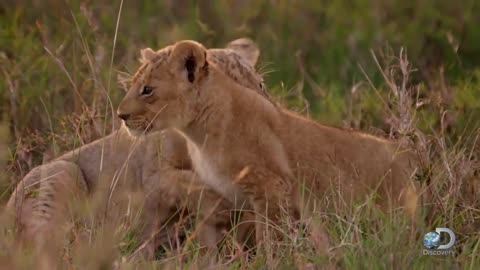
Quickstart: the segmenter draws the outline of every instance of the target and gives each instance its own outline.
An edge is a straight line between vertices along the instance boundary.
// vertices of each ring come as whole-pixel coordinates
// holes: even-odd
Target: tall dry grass
[[[349,3],[342,1],[327,3],[305,1],[219,1],[214,4],[184,1],[144,1],[143,6],[131,1],[69,1],[5,1],[0,4],[0,60],[1,66],[0,113],[0,199],[5,201],[16,183],[35,166],[46,162],[66,151],[100,138],[118,126],[112,112],[123,94],[115,84],[118,72],[134,73],[139,49],[147,46],[159,47],[184,38],[196,39],[210,46],[221,46],[229,40],[246,35],[259,42],[262,53],[261,63],[271,92],[291,108],[331,124],[362,129],[374,134],[401,140],[415,149],[421,162],[416,178],[431,191],[428,205],[417,219],[418,226],[411,228],[401,211],[383,212],[372,203],[373,194],[363,202],[348,206],[337,204],[320,211],[316,221],[325,224],[332,243],[332,256],[318,255],[318,243],[287,218],[280,229],[285,233],[286,243],[273,244],[265,255],[255,257],[252,250],[244,250],[233,241],[227,241],[216,264],[221,268],[316,269],[326,265],[349,269],[424,269],[479,268],[479,240],[480,136],[480,73],[478,67],[478,4],[474,1],[427,1],[407,3],[403,1],[354,0]],[[1,220],[0,266],[6,269],[31,269],[74,268],[85,269],[202,268],[211,262],[211,256],[203,256],[198,249],[192,217],[186,216],[172,225],[175,243],[158,254],[159,261],[149,262],[132,256],[141,245],[136,234],[142,203],[141,195],[120,187],[115,193],[115,207],[106,209],[106,196],[102,192],[70,204],[70,218],[41,254],[14,244],[15,229],[11,220]],[[449,227],[457,234],[456,257],[422,256],[422,235],[436,227]],[[105,183],[111,182],[113,175],[106,175]],[[271,256],[274,248],[281,256]]]

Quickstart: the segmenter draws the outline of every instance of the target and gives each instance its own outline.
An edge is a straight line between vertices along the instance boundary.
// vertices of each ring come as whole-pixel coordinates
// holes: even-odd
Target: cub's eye
[[[153,87],[149,86],[144,86],[142,91],[141,94],[142,95],[147,96],[151,95],[153,91]]]

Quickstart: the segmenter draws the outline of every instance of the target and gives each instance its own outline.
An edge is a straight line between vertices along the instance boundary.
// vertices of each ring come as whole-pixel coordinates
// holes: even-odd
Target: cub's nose
[[[125,121],[126,120],[130,117],[130,114],[118,114],[118,117]]]

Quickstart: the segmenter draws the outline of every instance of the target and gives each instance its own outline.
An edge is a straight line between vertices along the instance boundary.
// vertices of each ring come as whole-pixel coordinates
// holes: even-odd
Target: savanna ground
[[[186,1],[117,1],[7,0],[0,3],[0,105],[0,200],[5,203],[15,185],[30,169],[78,146],[100,138],[120,125],[112,113],[124,94],[117,82],[118,74],[133,73],[138,66],[139,49],[146,47],[159,48],[181,39],[195,39],[210,47],[219,47],[236,38],[247,36],[256,41],[261,51],[259,70],[264,74],[270,93],[291,108],[326,123],[349,128],[355,128],[386,137],[406,139],[417,150],[421,160],[421,170],[416,176],[423,186],[429,184],[432,194],[430,211],[423,211],[414,232],[399,211],[381,212],[367,198],[363,204],[348,206],[333,203],[322,215],[332,241],[337,267],[349,269],[479,269],[480,223],[480,30],[480,2],[473,0],[456,1],[442,0],[408,1],[393,0],[311,1]],[[161,268],[167,264],[179,268],[188,268],[200,260],[194,241],[164,254],[155,262],[128,260],[138,245],[129,228],[131,213],[119,213],[114,222],[94,222],[88,210],[76,210],[88,221],[75,222],[67,239],[61,239],[63,251],[57,262],[64,269],[107,269],[114,265],[123,269]],[[282,257],[256,257],[246,266],[247,255],[238,252],[223,264],[223,268],[234,269],[294,268],[307,269],[321,268],[326,259],[318,256],[314,245],[299,234],[290,234],[288,243],[280,248]],[[0,266],[30,269],[46,266],[41,257],[17,250],[12,246],[13,228],[2,220],[0,243]],[[449,227],[456,233],[455,256],[423,256],[422,235],[437,227]],[[78,245],[75,238],[86,239]]]

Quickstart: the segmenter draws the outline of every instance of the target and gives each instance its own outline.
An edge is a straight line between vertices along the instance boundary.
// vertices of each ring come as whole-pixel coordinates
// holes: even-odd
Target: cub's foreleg
[[[224,198],[218,193],[204,184],[196,183],[188,188],[186,201],[191,212],[196,213],[197,221],[197,233],[200,245],[210,250],[216,249],[221,242],[227,237],[234,240],[240,245],[251,245],[250,240],[254,237],[250,237],[253,231],[255,223],[253,215],[249,205],[244,205],[236,206]]]
[[[264,243],[270,239],[278,239],[282,238],[281,220],[282,216],[295,216],[296,212],[292,204],[292,183],[288,177],[283,177],[265,168],[246,168],[245,174],[235,181],[241,186],[243,191],[248,197],[255,213],[256,224],[255,225],[257,245]]]
[[[248,212],[237,214],[243,209],[236,209],[233,204],[197,179],[197,175],[192,170],[183,170],[172,167],[170,163],[165,162],[157,175],[151,179],[154,180],[147,195],[145,204],[146,208],[144,212],[145,220],[151,220],[155,216],[155,222],[148,225],[143,233],[145,242],[143,254],[149,257],[157,245],[155,243],[159,237],[165,242],[164,237],[170,238],[174,235],[172,221],[178,221],[178,217],[172,218],[172,214],[183,212],[179,209],[185,207],[194,217],[193,232],[192,236],[198,239],[200,246],[207,251],[215,251],[226,235],[232,236],[240,244],[247,244],[254,226],[252,215]]]

